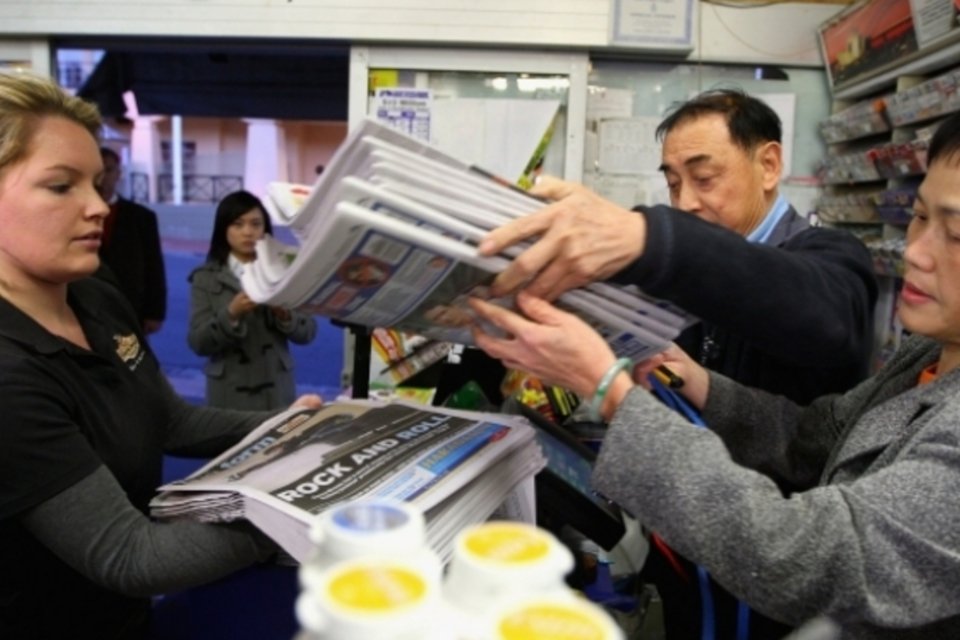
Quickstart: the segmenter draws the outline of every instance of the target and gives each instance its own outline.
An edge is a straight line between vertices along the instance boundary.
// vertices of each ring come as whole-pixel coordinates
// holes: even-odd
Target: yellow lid
[[[507,564],[521,564],[539,561],[547,558],[551,550],[551,538],[542,531],[534,527],[520,523],[504,522],[491,522],[477,527],[466,533],[462,541],[463,547],[476,558]]]
[[[572,602],[566,603],[557,601],[534,603],[508,611],[499,620],[496,627],[496,640],[611,640],[620,637],[611,627],[610,623],[599,612]]]
[[[345,567],[343,571],[332,577],[327,586],[327,591],[330,602],[335,605],[353,610],[358,613],[385,614],[421,603],[427,595],[428,585],[424,577],[411,569],[401,566],[354,565]]]

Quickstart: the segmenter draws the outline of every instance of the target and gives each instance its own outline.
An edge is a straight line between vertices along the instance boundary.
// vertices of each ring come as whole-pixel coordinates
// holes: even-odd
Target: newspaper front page
[[[295,307],[357,326],[396,328],[443,342],[472,345],[471,327],[477,320],[465,302],[470,296],[489,298],[488,285],[525,246],[520,244],[497,256],[478,256],[477,245],[490,229],[540,209],[544,202],[482,171],[368,119],[350,135],[306,198],[302,186],[282,183],[270,187],[271,211],[293,206],[299,208],[278,215],[296,230],[301,245],[292,248],[267,237],[258,244],[256,261],[243,273],[243,287],[256,302]],[[670,304],[644,295],[636,289],[602,282],[564,293],[556,303],[596,328],[619,356],[642,360],[660,351],[696,319]],[[491,301],[512,307],[512,298]]]
[[[517,483],[536,474],[545,465],[531,427],[522,417],[449,410],[401,402],[382,403],[358,400],[338,402],[317,410],[290,410],[266,422],[239,443],[185,479],[163,486],[150,507],[157,518],[189,517],[205,521],[230,521],[245,517],[271,536],[299,561],[309,549],[307,534],[312,518],[338,502],[365,497],[383,497],[410,501],[428,513],[441,507],[456,511],[446,517],[471,523],[488,517],[497,505],[474,499],[456,505],[445,503],[458,492],[479,493],[491,487],[501,502]],[[505,477],[513,483],[507,486],[502,483]]]

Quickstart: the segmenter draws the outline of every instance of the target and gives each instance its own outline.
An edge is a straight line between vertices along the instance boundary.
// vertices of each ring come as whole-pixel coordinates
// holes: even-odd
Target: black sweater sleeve
[[[749,337],[756,347],[798,365],[840,365],[860,360],[872,335],[872,313],[878,292],[869,254],[861,241],[843,230],[810,227],[794,235],[777,247],[751,243],[736,233],[670,207],[660,206],[640,209],[647,222],[647,240],[642,257],[613,278],[617,282],[636,285],[649,294],[672,302],[707,322]]]

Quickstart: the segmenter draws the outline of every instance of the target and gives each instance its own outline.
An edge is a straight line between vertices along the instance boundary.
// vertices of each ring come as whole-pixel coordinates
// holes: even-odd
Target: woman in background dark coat
[[[218,206],[206,263],[194,270],[189,277],[191,284],[191,313],[188,341],[193,352],[210,359],[206,367],[206,402],[210,406],[240,409],[273,409],[289,405],[296,396],[293,359],[289,351],[288,341],[305,345],[314,339],[317,329],[314,316],[279,307],[270,307],[255,303],[242,290],[240,279],[243,269],[256,258],[256,242],[273,229],[261,201],[247,191],[238,191],[225,196]]]

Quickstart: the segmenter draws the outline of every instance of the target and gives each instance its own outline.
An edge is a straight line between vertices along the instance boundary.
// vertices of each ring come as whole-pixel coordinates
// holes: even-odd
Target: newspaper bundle
[[[410,402],[339,401],[319,409],[291,409],[263,423],[237,444],[186,478],[163,486],[150,505],[156,518],[188,518],[212,523],[245,519],[261,529],[295,559],[302,562],[313,546],[307,534],[314,517],[335,503],[366,497],[394,498],[414,503],[426,513],[428,542],[442,557],[448,557],[455,534],[465,526],[487,520],[514,490],[544,467],[546,461],[535,439],[534,428],[520,416],[481,413],[428,407]]]
[[[368,119],[347,137],[313,187],[276,182],[270,186],[264,203],[275,222],[290,226],[300,246],[289,246],[267,237],[257,246],[257,259],[245,272],[241,284],[255,302],[296,307],[356,325],[397,328],[441,341],[472,345],[469,327],[474,319],[465,301],[470,296],[489,298],[488,285],[524,247],[519,245],[498,256],[478,256],[477,245],[489,230],[545,206],[542,201],[430,146]],[[665,348],[694,319],[670,304],[644,296],[635,288],[596,283],[563,294],[556,303],[580,316],[603,335],[618,355],[642,360]],[[509,306],[511,300],[493,300]]]

